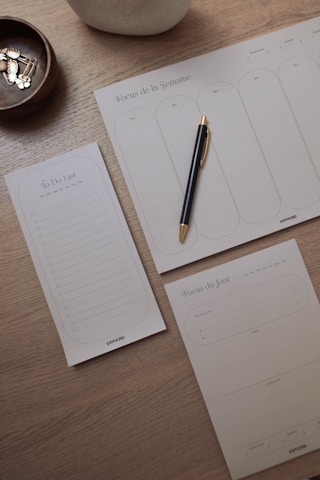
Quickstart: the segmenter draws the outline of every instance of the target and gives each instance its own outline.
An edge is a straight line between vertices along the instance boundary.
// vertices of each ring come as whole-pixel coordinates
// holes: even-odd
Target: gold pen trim
[[[204,114],[201,118],[200,125],[207,125],[207,118]]]

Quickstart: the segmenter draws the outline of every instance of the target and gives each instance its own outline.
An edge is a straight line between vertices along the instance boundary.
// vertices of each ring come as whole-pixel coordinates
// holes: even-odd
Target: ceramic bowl
[[[77,13],[79,17],[89,25],[93,27],[107,32],[119,34],[144,36],[162,33],[170,29],[182,20],[190,6],[192,0],[89,0],[67,0],[72,9]]]

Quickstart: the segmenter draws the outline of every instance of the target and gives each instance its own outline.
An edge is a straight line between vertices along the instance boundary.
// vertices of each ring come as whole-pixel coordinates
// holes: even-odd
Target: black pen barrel
[[[180,225],[188,225],[191,211],[191,209],[197,181],[197,177],[202,157],[206,142],[207,130],[207,126],[202,124],[201,123],[198,127],[197,135],[194,149],[192,159],[184,200],[180,221]]]

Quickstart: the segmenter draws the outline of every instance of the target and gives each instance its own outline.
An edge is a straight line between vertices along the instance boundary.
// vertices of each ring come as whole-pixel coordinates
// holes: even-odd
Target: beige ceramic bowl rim
[[[18,26],[18,24],[22,24],[28,27],[37,34],[40,38],[44,46],[46,51],[47,61],[46,68],[41,82],[35,90],[23,100],[14,104],[4,107],[0,107],[0,112],[8,111],[23,105],[29,102],[34,96],[38,94],[39,91],[42,87],[48,77],[51,66],[52,61],[52,57],[50,47],[47,39],[38,28],[33,25],[29,22],[25,20],[21,19],[17,17],[7,16],[0,16],[0,28],[2,21],[10,21],[15,22]]]

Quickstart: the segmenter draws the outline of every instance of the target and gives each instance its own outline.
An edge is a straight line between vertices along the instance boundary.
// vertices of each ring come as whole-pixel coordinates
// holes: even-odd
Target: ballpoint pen
[[[208,149],[210,131],[207,125],[207,120],[206,116],[202,116],[198,128],[194,150],[186,189],[184,199],[180,220],[179,237],[180,242],[184,241],[188,229],[190,216],[193,200],[197,179],[199,168],[203,167]]]

